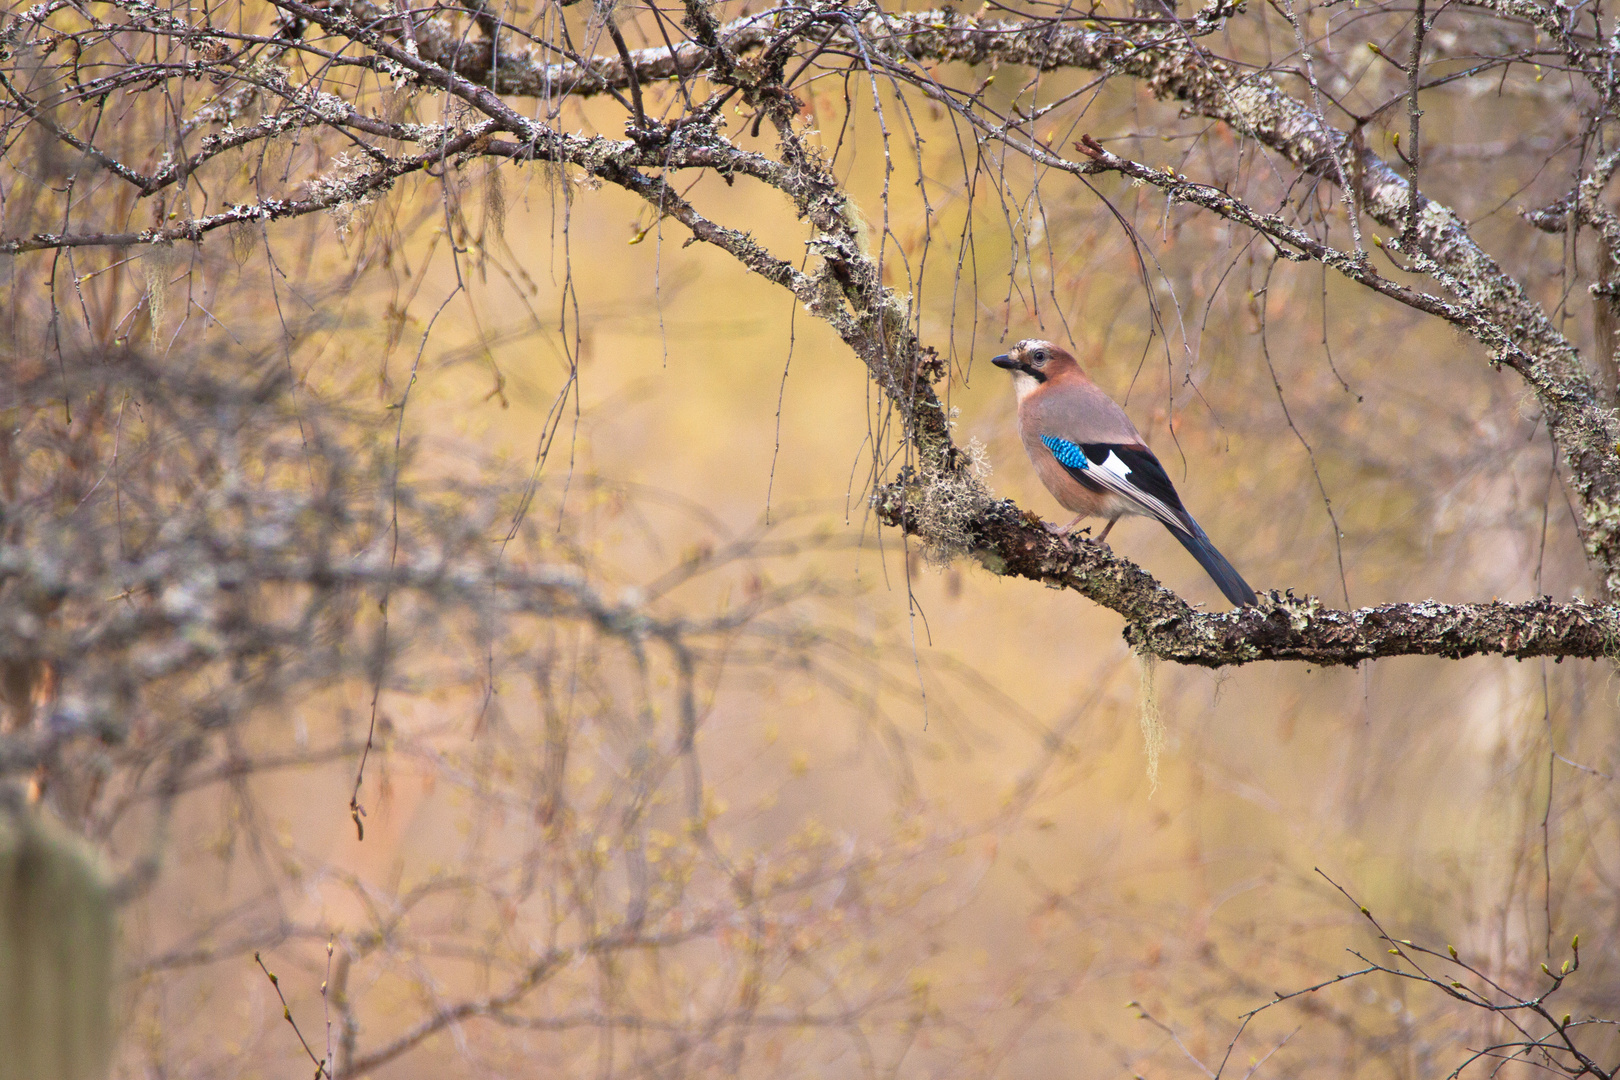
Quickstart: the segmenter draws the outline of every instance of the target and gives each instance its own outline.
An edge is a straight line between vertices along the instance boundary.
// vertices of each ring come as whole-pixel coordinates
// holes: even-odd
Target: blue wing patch
[[[1090,464],[1083,450],[1078,445],[1063,439],[1042,435],[1041,440],[1059,462],[1066,467],[1079,470],[1088,470]]]

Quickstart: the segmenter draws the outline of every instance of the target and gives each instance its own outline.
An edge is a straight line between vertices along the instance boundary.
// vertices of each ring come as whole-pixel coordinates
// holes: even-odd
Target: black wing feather
[[[1065,452],[1053,454],[1069,474],[1089,490],[1099,493],[1111,493],[1128,497],[1162,520],[1167,527],[1186,529],[1190,519],[1162,465],[1146,446],[1100,443],[1079,444],[1078,449],[1086,459],[1086,467],[1080,467],[1066,458],[1073,454],[1077,444],[1064,442]],[[1114,455],[1126,468],[1126,474],[1122,479],[1110,469],[1102,467]],[[1099,472],[1107,472],[1107,478],[1099,478]]]
[[[1129,470],[1129,482],[1143,492],[1156,498],[1181,514],[1186,513],[1169,477],[1155,455],[1147,447],[1097,443],[1081,445],[1089,461],[1098,465],[1107,460],[1110,453],[1116,454]]]
[[[1256,594],[1210,541],[1205,533],[1184,507],[1167,474],[1158,460],[1147,447],[1099,443],[1079,444],[1089,468],[1078,468],[1058,458],[1068,473],[1091,491],[1120,493],[1116,487],[1098,480],[1095,474],[1113,453],[1127,468],[1126,485],[1160,503],[1178,520],[1162,522],[1206,570],[1228,600],[1237,605],[1256,603]]]

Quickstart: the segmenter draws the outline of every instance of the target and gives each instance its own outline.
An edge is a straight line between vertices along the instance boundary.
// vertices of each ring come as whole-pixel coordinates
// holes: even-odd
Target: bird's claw
[[[1095,542],[1090,536],[1091,526],[1076,528],[1068,526],[1059,526],[1049,522],[1042,522],[1047,531],[1056,537],[1067,540],[1079,540],[1090,543]]]

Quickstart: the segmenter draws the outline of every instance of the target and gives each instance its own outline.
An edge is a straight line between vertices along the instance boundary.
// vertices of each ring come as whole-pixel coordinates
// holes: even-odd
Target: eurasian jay
[[[1060,504],[1078,516],[1057,532],[1064,536],[1086,517],[1102,517],[1108,520],[1096,542],[1102,542],[1122,515],[1140,515],[1155,518],[1199,561],[1229,601],[1236,605],[1255,604],[1256,595],[1218,550],[1183,506],[1167,474],[1123,409],[1087,376],[1068,352],[1044,340],[1023,340],[1005,355],[993,357],[992,363],[1013,373],[1021,439],[1040,479]]]

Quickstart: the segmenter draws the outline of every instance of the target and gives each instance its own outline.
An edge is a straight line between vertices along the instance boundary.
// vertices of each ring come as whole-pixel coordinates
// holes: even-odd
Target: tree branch
[[[1353,134],[1334,128],[1265,74],[1240,67],[1202,50],[1195,36],[1219,25],[1236,7],[1217,3],[1186,23],[1139,27],[1130,35],[1089,22],[1040,19],[981,20],[948,10],[888,12],[869,2],[849,8],[847,18],[806,26],[804,41],[843,40],[895,66],[894,74],[937,90],[938,84],[915,65],[949,62],[1022,65],[1041,70],[1079,68],[1135,78],[1156,94],[1257,140],[1309,175],[1331,183],[1347,182],[1362,212],[1394,232],[1387,246],[1412,258],[1473,312],[1468,330],[1527,381],[1538,397],[1582,508],[1578,524],[1586,549],[1610,589],[1620,591],[1620,454],[1620,421],[1583,366],[1573,345],[1515,281],[1478,245],[1456,213],[1425,196]],[[640,81],[699,71],[714,60],[721,42],[731,53],[761,46],[767,39],[766,29],[785,9],[772,9],[716,30],[706,7],[692,0],[702,17],[693,24],[708,43],[630,53]],[[631,79],[621,60],[590,61],[589,70],[561,64],[524,74],[527,86],[584,86],[594,77],[604,86],[627,86]],[[509,83],[497,72],[497,84],[516,94],[521,81],[515,69]],[[1388,281],[1375,273],[1350,274],[1365,285]]]
[[[1336,154],[1351,154],[1350,182],[1364,213],[1399,234],[1406,232],[1414,205],[1417,212],[1411,251],[1392,237],[1387,246],[1427,260],[1422,266],[1464,302],[1492,316],[1494,324],[1509,331],[1517,348],[1507,355],[1488,338],[1496,359],[1515,368],[1535,391],[1583,508],[1578,524],[1588,553],[1612,591],[1620,591],[1620,454],[1620,421],[1594,385],[1574,347],[1524,291],[1475,241],[1454,211],[1412,190],[1409,182],[1352,135],[1329,126],[1267,76],[1214,57],[1177,28],[1130,36],[1077,24],[1030,20],[980,21],[945,11],[870,15],[861,25],[872,49],[900,62],[951,61],[1015,63],[1047,70],[1070,67],[1127,75],[1140,81],[1158,97],[1179,102],[1189,111],[1224,123],[1277,152],[1308,175],[1336,184]]]
[[[1521,603],[1445,604],[1430,601],[1390,604],[1347,611],[1324,606],[1318,598],[1274,591],[1263,593],[1259,605],[1216,614],[1198,611],[1134,563],[1091,541],[1057,537],[1035,518],[1009,501],[998,501],[982,507],[963,523],[966,551],[994,574],[1025,578],[1052,587],[1072,589],[1126,618],[1123,636],[1133,649],[1165,660],[1211,668],[1273,660],[1291,660],[1323,665],[1350,665],[1385,657],[1421,655],[1451,658],[1495,654],[1523,659],[1540,656],[1599,658],[1620,652],[1620,607],[1546,598]],[[925,536],[922,484],[901,482],[882,489],[875,502],[879,518],[914,535]]]
[[[533,65],[533,53],[492,44],[484,71],[466,61],[477,54],[444,20],[405,25],[393,7],[338,8],[296,0],[271,0],[278,9],[373,50],[378,66],[445,91],[484,119],[464,131],[389,123],[361,114],[340,98],[281,82],[269,88],[294,106],[255,127],[203,141],[202,155],[242,144],[300,115],[310,121],[418,143],[424,153],[374,162],[359,176],[316,182],[308,199],[263,201],[140,233],[43,234],[0,243],[0,251],[190,240],[237,221],[296,216],[371,197],[401,176],[459,156],[500,156],[570,165],[623,188],[792,294],[853,350],[905,424],[906,465],[899,481],[875,492],[877,514],[946,556],[970,553],[993,571],[1074,589],[1126,617],[1125,638],[1140,652],[1208,667],[1274,658],[1345,664],[1390,655],[1603,656],[1617,639],[1617,609],[1583,604],[1392,605],[1348,613],[1325,608],[1315,599],[1274,594],[1259,607],[1221,615],[1199,613],[1139,569],[1098,546],[1057,541],[1011,505],[991,499],[954,443],[934,381],[943,374],[934,353],[919,342],[911,298],[885,285],[857,214],[825,157],[796,129],[796,103],[782,73],[794,44],[845,46],[879,71],[923,88],[973,120],[980,131],[1042,164],[1077,175],[1106,169],[1142,181],[1269,237],[1284,255],[1322,262],[1372,290],[1466,330],[1534,387],[1583,504],[1587,548],[1609,577],[1620,563],[1620,426],[1593,387],[1572,347],[1531,300],[1475,243],[1455,214],[1418,194],[1408,180],[1262,75],[1210,56],[1194,40],[1232,14],[1232,5],[1210,7],[1192,21],[1144,23],[1126,34],[1060,20],[979,21],[944,11],[888,14],[869,2],[845,8],[778,8],[720,27],[704,0],[689,0],[686,23],[698,41],[569,65]],[[1385,242],[1452,292],[1451,301],[1381,276],[1362,253],[1346,253],[1213,187],[1082,144],[1088,161],[1069,161],[1008,128],[987,129],[974,98],[960,98],[916,66],[926,61],[1088,68],[1139,79],[1160,96],[1251,136],[1320,180],[1344,178],[1369,216],[1407,235]],[[520,113],[493,92],[545,94],[637,87],[708,66],[737,93],[771,119],[780,137],[780,159],[736,147],[719,133],[711,109],[701,107],[671,124],[635,123],[626,140],[568,134]],[[807,243],[817,265],[803,271],[741,231],[705,216],[670,186],[667,175],[691,167],[752,177],[779,190],[813,231]],[[738,53],[770,42],[766,57],[740,63]],[[1595,182],[1576,196],[1599,214]],[[127,178],[138,186],[172,178],[162,172]]]

